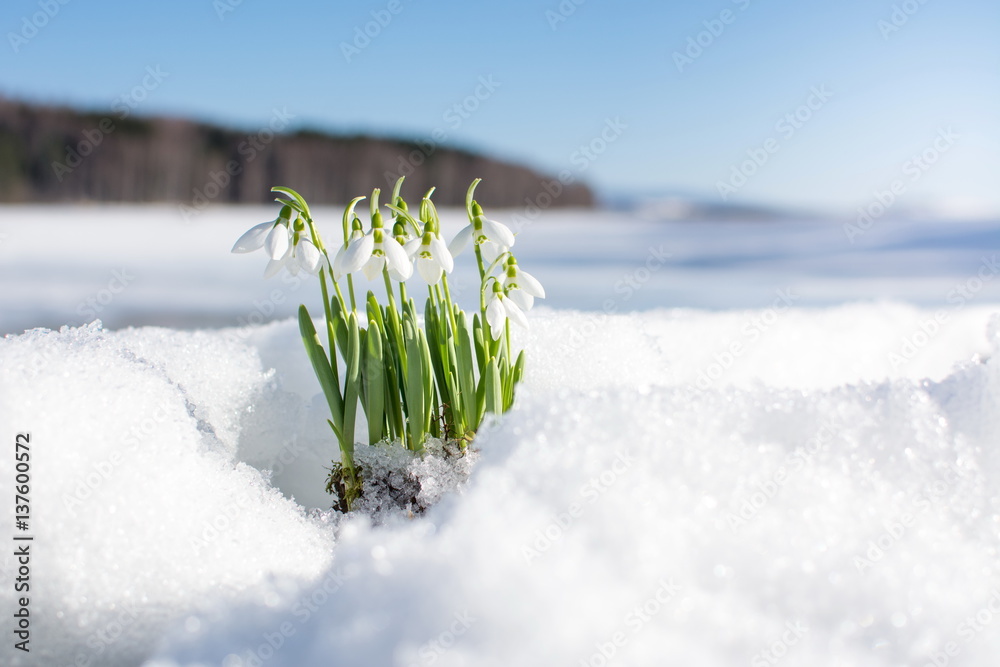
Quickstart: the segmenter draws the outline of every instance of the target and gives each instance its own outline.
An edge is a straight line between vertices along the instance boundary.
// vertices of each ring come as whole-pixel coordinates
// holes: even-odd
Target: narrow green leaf
[[[355,427],[361,380],[361,354],[360,329],[356,315],[352,312],[348,319],[348,353],[345,359],[344,413],[343,422],[343,437],[341,442],[342,453],[349,456],[353,463]]]
[[[485,386],[485,411],[498,415],[502,413],[502,392],[500,374],[496,357],[490,359],[487,365],[485,374],[482,379]]]
[[[340,389],[329,359],[320,341],[310,316],[305,306],[301,305],[298,312],[300,332],[306,352],[327,401],[338,432],[343,432],[343,400]]]
[[[407,357],[406,375],[405,379],[407,412],[407,424],[409,435],[409,449],[416,451],[422,448],[427,419],[425,415],[426,409],[424,402],[424,357],[420,349],[420,340],[408,322],[405,324],[404,335],[406,339]]]
[[[458,329],[455,335],[455,342],[456,370],[458,385],[458,391],[461,401],[462,418],[459,433],[464,433],[467,429],[478,427],[475,396],[475,377],[471,334],[468,329],[468,321],[464,312],[459,311],[456,316],[456,322]]]
[[[276,186],[271,188],[271,192],[281,193],[286,195],[293,199],[298,206],[300,212],[305,214],[307,217],[311,217],[309,211],[308,205],[302,196],[294,190],[290,188],[282,186]]]
[[[368,426],[369,438],[369,444],[374,444],[382,440],[384,433],[385,411],[385,369],[382,342],[382,334],[378,327],[377,321],[373,320],[369,324],[364,348],[365,352],[362,372],[366,401],[365,408]]]

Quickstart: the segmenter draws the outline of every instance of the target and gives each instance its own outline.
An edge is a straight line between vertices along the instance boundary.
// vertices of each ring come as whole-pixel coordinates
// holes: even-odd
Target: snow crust
[[[13,665],[243,666],[248,665],[799,665],[922,666],[942,657],[961,665],[993,665],[1000,650],[1000,451],[1000,308],[984,304],[953,311],[932,335],[925,332],[938,311],[890,302],[807,309],[731,311],[669,310],[633,314],[535,309],[530,330],[517,338],[530,349],[528,373],[515,410],[482,430],[466,468],[366,454],[399,471],[418,471],[425,498],[438,502],[422,515],[382,509],[346,519],[331,512],[322,485],[335,448],[293,320],[249,328],[188,332],[150,327],[109,332],[93,325],[56,332],[35,330],[0,341],[0,424],[9,443],[21,431],[32,432],[33,650],[29,660],[4,641],[0,662]],[[7,549],[0,561],[0,602],[12,609],[14,561]],[[13,534],[13,505],[0,507],[2,534]],[[13,475],[12,456],[0,458],[4,487]],[[745,327],[771,321],[752,342]]]

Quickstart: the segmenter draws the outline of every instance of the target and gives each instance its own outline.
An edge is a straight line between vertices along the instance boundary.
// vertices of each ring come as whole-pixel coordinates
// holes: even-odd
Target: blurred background
[[[349,3],[189,0],[167,3],[10,0],[0,10],[0,248],[0,332],[79,323],[98,315],[110,326],[151,323],[179,326],[238,324],[273,287],[260,280],[262,257],[223,258],[236,233],[271,216],[269,186],[287,184],[328,210],[332,234],[339,216],[336,205],[407,176],[404,195],[415,200],[432,185],[440,207],[459,205],[472,178],[485,179],[477,195],[496,217],[521,229],[538,220],[552,223],[522,235],[524,251],[553,286],[549,305],[599,310],[618,293],[616,308],[766,306],[778,289],[797,288],[803,305],[877,297],[945,305],[953,289],[977,274],[1000,243],[1000,123],[1000,5],[984,0],[851,0],[830,4],[733,0],[692,3],[565,1],[476,3],[381,0]],[[644,282],[631,274],[650,263],[653,251],[663,258]],[[982,276],[975,298],[995,298],[995,283]],[[268,318],[291,313],[295,304],[275,303]],[[588,240],[579,238],[576,220],[594,224]]]

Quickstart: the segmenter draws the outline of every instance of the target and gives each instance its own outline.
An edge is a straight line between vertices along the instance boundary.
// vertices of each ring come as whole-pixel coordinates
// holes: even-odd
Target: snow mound
[[[787,310],[738,355],[730,347],[748,322],[771,320],[767,310],[713,313],[677,309],[624,316],[539,310],[519,340],[530,345],[529,371],[514,410],[481,430],[474,444],[480,458],[452,460],[360,447],[360,456],[433,505],[413,516],[390,503],[347,518],[332,513],[321,489],[335,449],[293,320],[255,328],[188,333],[160,329],[35,331],[0,342],[0,424],[33,433],[34,634],[39,653],[19,664],[8,643],[0,649],[4,664],[196,666],[457,665],[797,665],[922,666],[958,656],[963,665],[990,667],[1000,651],[1000,450],[1000,323],[985,306],[954,313],[931,335],[925,329],[935,312],[892,303]],[[4,555],[0,599],[9,603],[12,560]],[[12,462],[2,458],[0,479],[11,479]],[[88,496],[67,502],[81,482]],[[11,507],[0,514],[12,531]]]
[[[175,634],[172,647],[147,667],[183,665],[537,665],[772,664],[782,657],[788,665],[921,665],[953,644],[966,665],[992,665],[1000,646],[1000,636],[981,619],[996,618],[1000,461],[995,454],[1000,367],[995,359],[963,370],[939,384],[906,380],[820,391],[770,389],[702,391],[688,387],[562,391],[545,397],[529,395],[500,427],[484,432],[479,442],[484,454],[464,496],[392,531],[372,530],[361,520],[345,526],[325,583],[297,594],[265,615],[234,613],[227,622],[193,637]],[[301,600],[323,600],[309,610]]]
[[[282,495],[261,471],[237,459],[240,431],[255,400],[271,384],[270,374],[262,372],[256,352],[247,346],[235,347],[216,334],[146,329],[107,334],[97,324],[58,332],[36,330],[0,342],[0,422],[7,429],[31,433],[32,472],[30,533],[33,537],[31,607],[34,620],[34,649],[28,657],[4,642],[1,663],[12,665],[66,664],[131,665],[141,660],[167,625],[220,601],[252,599],[263,603],[258,584],[268,578],[315,579],[331,561],[332,533],[319,524],[308,521],[302,508]],[[11,602],[13,559],[5,548],[2,589],[4,608]],[[13,480],[13,457],[0,458],[0,480]],[[13,503],[6,503],[1,511],[4,529],[13,534]]]

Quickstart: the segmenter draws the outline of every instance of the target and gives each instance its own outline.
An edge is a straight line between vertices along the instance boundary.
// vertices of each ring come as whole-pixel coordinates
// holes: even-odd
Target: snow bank
[[[302,508],[282,495],[261,471],[237,460],[241,433],[272,388],[271,373],[262,373],[256,351],[211,333],[180,333],[155,328],[107,334],[94,325],[59,333],[37,330],[0,343],[0,419],[6,441],[13,442],[15,432],[31,432],[32,474],[31,498],[33,650],[29,657],[14,651],[7,640],[0,651],[4,664],[136,665],[168,623],[225,600],[267,601],[260,584],[271,579],[314,579],[331,561],[332,533],[307,519]],[[5,610],[11,606],[13,562],[11,550],[4,549],[2,593]],[[13,505],[8,501],[0,512],[5,535],[13,533]],[[4,489],[13,478],[13,456],[0,460]]]
[[[160,329],[35,331],[0,342],[0,420],[8,442],[18,430],[33,433],[33,650],[30,663],[3,644],[0,659],[4,664],[87,665],[428,665],[656,664],[923,665],[950,650],[965,665],[991,665],[1000,648],[1000,574],[996,569],[1000,514],[1000,410],[1000,325],[985,307],[955,312],[939,330],[912,341],[936,312],[888,303],[783,311],[754,342],[743,333],[748,322],[771,320],[766,310],[715,313],[681,310],[630,315],[537,311],[521,340],[531,346],[529,372],[516,409],[476,438],[481,456],[466,487],[418,517],[390,514],[376,527],[363,515],[343,521],[308,509],[327,506],[320,486],[334,448],[292,320],[257,328],[188,333]],[[5,610],[11,601],[12,558],[3,556],[0,590]],[[427,480],[453,484],[453,471],[427,469]],[[6,535],[13,531],[11,505],[0,510]],[[0,479],[11,479],[12,461],[0,458]]]

